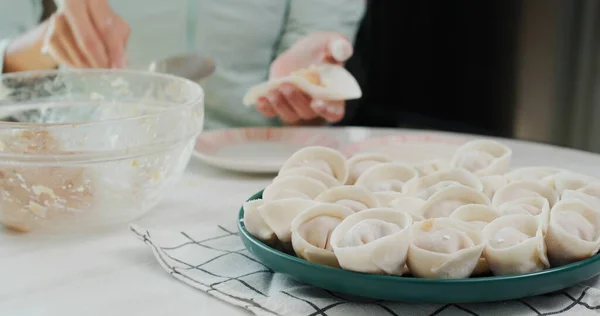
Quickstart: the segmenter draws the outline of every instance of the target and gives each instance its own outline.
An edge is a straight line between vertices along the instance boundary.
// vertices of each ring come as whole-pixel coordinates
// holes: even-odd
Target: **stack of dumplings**
[[[244,203],[244,224],[249,233],[264,243],[314,263],[364,273],[439,279],[455,279],[493,275],[502,276],[529,273],[576,262],[596,255],[600,248],[600,179],[552,167],[528,167],[510,170],[512,150],[498,141],[479,139],[465,143],[458,148],[451,159],[439,159],[412,165],[398,162],[381,153],[361,153],[348,158],[338,151],[330,148],[314,146],[301,149],[288,159],[270,185],[265,188],[262,198]]]

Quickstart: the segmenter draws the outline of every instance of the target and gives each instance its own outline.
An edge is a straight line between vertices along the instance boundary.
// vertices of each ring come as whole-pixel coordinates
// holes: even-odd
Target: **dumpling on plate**
[[[350,185],[354,184],[359,177],[364,171],[373,166],[382,163],[391,162],[392,160],[388,155],[380,153],[360,153],[355,155],[348,159],[349,175],[348,179],[345,183]]]
[[[429,160],[419,164],[415,164],[414,166],[417,171],[421,177],[429,175],[436,172],[452,168],[450,163],[451,162],[445,159],[432,159],[434,160]]]
[[[468,278],[472,274],[480,259],[484,246],[481,233],[465,223],[457,220],[446,218],[436,218],[414,223],[411,230],[412,242],[409,247],[407,266],[414,276],[424,278],[454,279],[461,278]]]
[[[543,233],[545,234],[547,229],[547,225],[549,220],[550,208],[549,203],[547,199],[540,196],[536,197],[527,197],[521,198],[507,202],[502,204],[497,207],[502,215],[508,215],[519,214],[530,215],[538,217],[539,222],[543,224]]]
[[[547,199],[551,208],[558,200],[558,194],[551,188],[537,182],[531,181],[515,181],[517,182],[512,182],[498,190],[492,198],[492,205],[497,206],[515,200],[523,198],[540,197]]]
[[[339,181],[330,174],[318,169],[306,166],[308,167],[298,167],[285,170],[279,173],[273,180],[273,182],[280,180],[282,178],[290,176],[303,176],[314,179],[322,183],[329,188],[342,185]]]
[[[424,219],[423,218],[422,209],[426,202],[427,201],[417,198],[408,196],[404,196],[394,200],[390,204],[391,207],[396,210],[407,213],[412,216],[411,217],[414,222],[420,221]]]
[[[425,219],[447,217],[451,215],[455,210],[464,205],[477,204],[489,205],[490,203],[489,199],[481,192],[465,186],[459,185],[455,185],[442,189],[429,198],[422,208],[422,214]]]
[[[542,224],[533,216],[521,214],[517,214],[499,217],[487,225],[482,231],[485,242],[485,246],[484,255],[491,271],[497,276],[522,274],[539,271],[549,267],[542,229]]]
[[[373,192],[373,194],[378,201],[380,207],[392,207],[392,203],[396,200],[405,197],[409,196],[408,194],[400,193],[401,192],[387,191],[383,191],[379,192]]]
[[[258,210],[259,206],[263,205],[264,201],[265,200],[259,199],[248,201],[243,204],[244,216],[243,218],[245,227],[251,235],[263,242],[267,244],[272,245],[276,242],[277,239],[275,234],[271,228],[267,225],[263,218],[260,214]]]
[[[417,170],[406,164],[392,162],[394,163],[384,163],[378,164],[366,170],[361,175],[357,180],[355,185],[364,187],[373,192],[395,192],[408,194],[416,191],[418,187],[419,176]]]
[[[331,235],[331,245],[341,267],[347,270],[366,273],[396,275],[402,275],[405,266],[409,244],[411,240],[410,229],[412,222],[410,215],[390,208],[377,208],[367,210],[348,216],[336,227]]]
[[[480,232],[492,221],[501,216],[501,214],[495,209],[487,205],[473,204],[461,206],[451,214],[449,218],[458,220],[467,223]],[[485,274],[489,272],[489,268],[484,256],[482,255],[478,262],[478,263],[472,274],[473,276]]]
[[[264,202],[262,205],[258,206],[258,211],[264,222],[268,226],[270,230],[274,232],[278,240],[282,243],[291,243],[291,223],[296,216],[309,208],[319,204],[316,201],[299,198],[289,198],[291,199],[286,199]]]
[[[600,248],[600,212],[591,208],[588,204],[577,200],[561,200],[550,210],[550,220],[545,240],[549,259],[552,266],[558,266],[582,260],[590,257],[596,254]]]
[[[320,204],[306,210],[295,217],[292,223],[291,228],[293,249],[297,256],[311,262],[326,265],[332,267],[339,267],[338,261],[333,251],[330,240],[331,233],[345,218],[355,213],[347,207],[337,204]]]
[[[452,169],[447,169],[435,172],[420,178],[419,183],[419,190],[416,197],[426,200],[438,191],[449,186],[458,185],[463,185],[482,192],[483,188],[481,181],[473,174],[465,169],[459,168],[454,168]]]
[[[509,182],[522,181],[540,181],[547,177],[565,171],[559,168],[553,167],[543,167],[533,166],[531,167],[526,167],[518,168],[509,172],[505,174],[505,176]]]
[[[596,210],[600,212],[600,183],[591,183],[579,189],[575,190],[564,190],[562,194],[562,199],[573,199],[582,201],[586,203]]]
[[[502,215],[500,212],[494,208],[488,205],[480,204],[469,204],[461,206],[454,211],[449,217],[450,218],[462,221],[470,225],[477,230],[482,231],[486,225]]]
[[[504,175],[491,175],[487,176],[483,176],[479,178],[482,184],[483,189],[483,193],[491,199],[495,195],[496,191],[505,186],[510,182]]]
[[[297,151],[288,158],[281,168],[279,174],[286,173],[289,169],[301,167],[308,167],[322,171],[332,176],[340,182],[338,183],[345,183],[349,173],[347,160],[341,152],[331,148],[320,146],[308,146]]]
[[[340,186],[331,188],[323,192],[315,198],[315,201],[325,203],[334,203],[345,206],[352,210],[354,212],[358,212],[367,209],[379,207],[379,204],[373,193],[362,187],[347,185],[345,186]]]
[[[512,150],[508,147],[496,141],[484,139],[480,139],[467,142],[458,148],[453,156],[452,163],[453,167],[461,167],[480,176],[502,174],[506,173],[509,168],[512,155]]]
[[[584,187],[590,184],[595,183],[600,183],[600,179],[590,176],[582,174],[572,172],[568,171],[562,171],[564,172],[557,173],[547,177],[542,180],[544,184],[552,188],[560,195],[566,190],[576,190]]]
[[[327,187],[320,181],[304,176],[285,176],[274,181],[266,187],[262,194],[263,200],[268,201],[291,198],[300,198],[312,200],[318,196],[318,195],[327,190]]]

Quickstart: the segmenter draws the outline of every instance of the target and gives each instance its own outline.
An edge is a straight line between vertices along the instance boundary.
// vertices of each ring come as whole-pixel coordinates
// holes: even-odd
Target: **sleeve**
[[[42,12],[42,5],[41,0],[27,0],[23,1],[5,0],[0,0],[0,73],[4,73],[4,58],[6,50],[12,39],[33,27],[38,23]]]
[[[278,55],[286,50],[301,37],[315,31],[328,31],[337,32],[345,36],[353,43],[364,14],[366,9],[366,0],[289,0],[287,16],[283,31],[276,53]]]

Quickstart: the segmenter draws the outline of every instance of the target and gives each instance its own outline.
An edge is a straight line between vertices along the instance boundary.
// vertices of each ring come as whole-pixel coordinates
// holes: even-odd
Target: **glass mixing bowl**
[[[197,135],[202,131],[204,112],[204,93],[199,85],[188,80],[168,75],[124,70],[61,70],[19,73],[0,76],[0,149],[0,223],[14,230],[44,232],[88,230],[92,227],[128,222],[143,215],[159,202],[165,190],[181,176],[189,161]]]

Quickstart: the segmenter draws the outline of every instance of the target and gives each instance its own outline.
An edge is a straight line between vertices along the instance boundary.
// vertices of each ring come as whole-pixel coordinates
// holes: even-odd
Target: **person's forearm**
[[[43,43],[44,34],[48,28],[48,22],[46,21],[36,27],[21,35],[10,43],[5,52],[3,72],[7,73],[23,71],[53,69],[59,65],[48,56],[41,53],[41,50]]]

